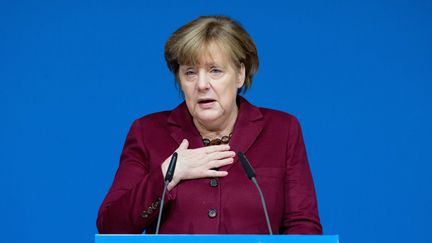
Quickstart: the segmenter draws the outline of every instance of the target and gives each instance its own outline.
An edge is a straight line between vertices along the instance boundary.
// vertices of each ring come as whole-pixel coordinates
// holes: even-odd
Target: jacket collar
[[[237,99],[239,106],[239,113],[234,128],[230,145],[232,151],[246,153],[257,138],[263,129],[263,116],[259,109],[248,102],[247,100],[238,95]],[[200,134],[194,125],[192,118],[188,110],[185,102],[183,102],[172,111],[171,112],[168,121],[171,131],[171,136],[179,145],[185,137],[189,141],[189,148],[197,148],[203,146]]]

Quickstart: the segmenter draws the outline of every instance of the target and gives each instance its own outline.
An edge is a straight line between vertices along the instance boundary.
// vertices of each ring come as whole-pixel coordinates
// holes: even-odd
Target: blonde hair
[[[173,33],[165,44],[165,59],[169,69],[175,76],[176,82],[179,83],[178,73],[180,65],[189,65],[198,63],[198,59],[201,51],[208,47],[211,42],[216,42],[228,56],[234,65],[239,69],[242,63],[245,68],[245,83],[239,92],[243,89],[244,93],[251,87],[254,74],[257,72],[259,64],[256,46],[249,35],[239,23],[228,17],[224,16],[202,16],[182,26]]]

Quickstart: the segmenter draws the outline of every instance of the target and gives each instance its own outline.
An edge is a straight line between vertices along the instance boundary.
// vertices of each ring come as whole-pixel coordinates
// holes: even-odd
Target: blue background
[[[232,16],[243,24],[257,43],[261,65],[252,88],[245,96],[255,105],[287,111],[297,116],[302,124],[318,197],[320,214],[325,234],[339,234],[342,242],[358,243],[369,242],[428,242],[432,215],[431,158],[432,3],[427,1],[303,1],[298,2],[254,1],[166,1],[159,3],[140,1],[23,1],[1,0],[0,6],[0,224],[1,242],[93,242],[97,211],[112,181],[126,134],[133,120],[148,113],[174,108],[182,100],[163,59],[163,45],[171,33],[181,25],[200,15],[221,14]]]

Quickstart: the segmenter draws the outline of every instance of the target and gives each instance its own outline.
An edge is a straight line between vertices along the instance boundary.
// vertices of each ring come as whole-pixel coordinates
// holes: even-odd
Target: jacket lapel
[[[258,108],[252,105],[247,101],[244,98],[240,97],[240,106],[239,113],[234,129],[231,142],[230,140],[231,151],[240,152],[246,153],[251,146],[257,138],[261,132],[263,128],[263,118],[262,114]]]
[[[235,125],[230,143],[231,150],[235,152],[241,152],[246,153],[256,140],[262,131],[264,123],[262,114],[259,109],[251,104],[245,99],[239,95],[239,114]],[[220,168],[223,170],[229,170],[233,165],[237,164],[238,160],[237,155],[233,164]]]

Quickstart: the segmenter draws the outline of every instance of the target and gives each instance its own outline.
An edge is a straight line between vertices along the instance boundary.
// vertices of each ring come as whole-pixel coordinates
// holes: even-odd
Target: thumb
[[[188,140],[187,139],[183,139],[181,143],[177,149],[176,151],[186,150],[188,148],[189,144]]]

